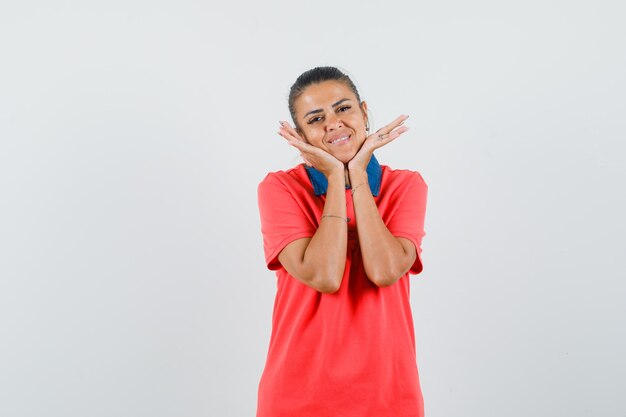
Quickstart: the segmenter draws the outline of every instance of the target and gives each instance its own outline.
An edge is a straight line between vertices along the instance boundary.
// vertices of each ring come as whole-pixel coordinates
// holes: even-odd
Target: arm
[[[345,268],[347,247],[347,224],[345,220],[335,217],[325,217],[320,220],[319,226],[313,237],[298,239],[288,244],[280,253],[278,257],[280,262],[290,275],[319,292],[326,293],[336,292],[340,287]],[[322,215],[330,215],[346,217],[345,182],[344,173],[338,171],[328,176],[328,187],[324,209]]]
[[[366,171],[359,169],[350,170],[350,179],[353,186],[364,184],[356,189],[353,195],[354,208],[357,221],[357,228],[359,241],[365,272],[369,279],[378,286],[383,287],[393,284],[408,271],[413,264],[417,256],[415,245],[409,239],[393,236],[384,223],[381,217],[368,184],[368,177]]]

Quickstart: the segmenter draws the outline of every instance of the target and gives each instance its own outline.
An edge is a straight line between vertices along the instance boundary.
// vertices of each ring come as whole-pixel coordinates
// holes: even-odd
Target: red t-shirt
[[[374,198],[384,223],[394,236],[408,238],[415,244],[418,256],[410,271],[389,287],[377,287],[365,275],[359,246],[355,213],[350,189],[346,190],[347,214],[349,218],[346,267],[340,288],[336,293],[326,294],[314,290],[290,275],[279,262],[278,255],[285,246],[296,239],[314,236],[322,214],[326,195],[315,194],[303,163],[288,170],[269,173],[259,184],[258,197],[266,265],[276,271],[277,285],[268,355],[258,389],[257,417],[423,417],[423,401],[417,365],[413,322],[409,296],[410,288],[409,272],[416,275],[422,271],[421,248],[428,186],[417,171],[391,169],[385,165],[380,165],[382,177],[378,194]]]

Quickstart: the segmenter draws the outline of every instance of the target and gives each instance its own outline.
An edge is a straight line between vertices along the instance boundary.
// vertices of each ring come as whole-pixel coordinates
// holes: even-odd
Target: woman
[[[417,171],[395,170],[378,163],[372,151],[389,143],[408,130],[403,124],[408,116],[401,116],[369,136],[367,106],[349,77],[334,67],[317,67],[302,74],[290,89],[289,108],[295,128],[283,121],[278,133],[299,151],[305,162],[285,171],[270,172],[259,184],[258,196],[265,255],[268,269],[276,271],[277,286],[268,356],[258,389],[257,417],[336,417],[340,416],[405,417],[423,416],[423,402],[417,366],[413,322],[409,299],[409,273],[418,274],[423,268],[420,256],[428,186]]]

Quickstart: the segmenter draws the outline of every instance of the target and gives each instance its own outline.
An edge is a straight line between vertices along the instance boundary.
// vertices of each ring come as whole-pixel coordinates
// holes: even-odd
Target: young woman
[[[269,173],[258,186],[258,199],[266,263],[268,269],[276,271],[277,287],[268,355],[258,390],[257,417],[423,417],[423,401],[416,359],[414,329],[409,297],[410,289],[409,275],[422,272],[421,251],[427,192],[427,185],[417,171],[391,168],[378,163],[372,151],[389,143],[408,130],[403,124],[408,116],[402,116],[370,135],[366,102],[362,100],[349,77],[335,67],[316,67],[300,75],[289,91],[289,108],[295,128],[283,121],[278,133],[300,152],[304,162],[288,170]]]

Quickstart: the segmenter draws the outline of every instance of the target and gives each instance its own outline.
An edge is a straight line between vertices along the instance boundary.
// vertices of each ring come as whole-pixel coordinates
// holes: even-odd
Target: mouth
[[[334,139],[328,142],[329,144],[334,145],[340,145],[345,143],[349,141],[351,137],[351,134],[349,134],[336,139]]]

